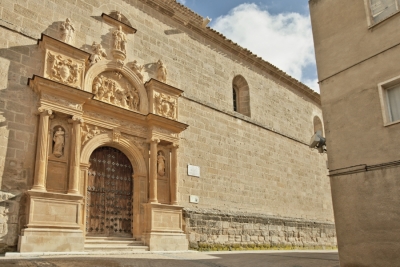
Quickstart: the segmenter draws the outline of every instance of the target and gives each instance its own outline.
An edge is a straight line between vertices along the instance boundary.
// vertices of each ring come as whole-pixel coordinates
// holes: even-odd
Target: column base
[[[177,233],[178,234],[170,233],[148,233],[143,235],[143,239],[144,243],[148,246],[150,251],[184,251],[188,250],[188,241],[186,235],[182,233],[181,234]]]
[[[20,237],[19,235],[18,250],[20,252],[73,252],[84,252],[84,243],[85,239],[81,230],[64,230],[45,228],[39,229],[23,229]]]
[[[146,227],[145,232],[143,235],[143,240],[146,245],[149,246],[150,251],[176,251],[178,250],[183,251],[188,250],[188,241],[186,236],[182,230],[182,207],[162,204],[147,203],[149,204],[145,204],[145,215]]]

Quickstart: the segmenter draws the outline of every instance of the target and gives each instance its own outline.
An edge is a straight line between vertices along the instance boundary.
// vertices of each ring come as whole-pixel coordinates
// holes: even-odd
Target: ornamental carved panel
[[[177,102],[176,98],[170,96],[163,93],[156,93],[154,94],[155,102],[155,109],[158,115],[159,115],[172,119],[176,119],[176,108]]]
[[[139,91],[135,88],[123,74],[117,71],[108,71],[102,73],[95,78],[92,85],[92,92],[95,96],[95,99],[120,107],[131,110],[135,111],[139,111],[140,101]]]
[[[46,73],[48,78],[74,87],[80,88],[82,73],[84,68],[83,64],[75,62],[75,61],[65,56],[47,51],[47,69]]]

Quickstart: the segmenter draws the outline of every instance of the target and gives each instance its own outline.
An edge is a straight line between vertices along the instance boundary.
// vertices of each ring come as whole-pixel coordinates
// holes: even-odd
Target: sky
[[[248,49],[258,56],[269,62],[305,84],[315,91],[319,92],[311,26],[308,5],[308,0],[234,0],[176,0],[191,9],[195,12],[204,17],[208,17],[213,20],[207,25],[216,30],[241,46]]]

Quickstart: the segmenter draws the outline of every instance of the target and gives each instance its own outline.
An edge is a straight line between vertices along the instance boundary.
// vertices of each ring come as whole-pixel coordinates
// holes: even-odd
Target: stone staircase
[[[131,238],[107,237],[86,237],[85,242],[84,248],[85,252],[102,252],[100,251],[107,252],[141,252],[149,250],[148,246],[145,246],[142,241],[136,241],[135,239]]]

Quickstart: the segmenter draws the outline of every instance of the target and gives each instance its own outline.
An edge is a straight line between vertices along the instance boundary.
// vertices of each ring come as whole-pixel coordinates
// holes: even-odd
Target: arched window
[[[323,127],[321,119],[317,116],[314,116],[313,121],[314,129],[314,133],[318,132],[316,131],[321,131],[322,134],[324,134]]]
[[[232,89],[233,101],[233,110],[242,114],[250,117],[251,113],[250,108],[250,98],[249,87],[244,77],[240,75],[238,75],[234,77],[232,86],[233,90]]]

